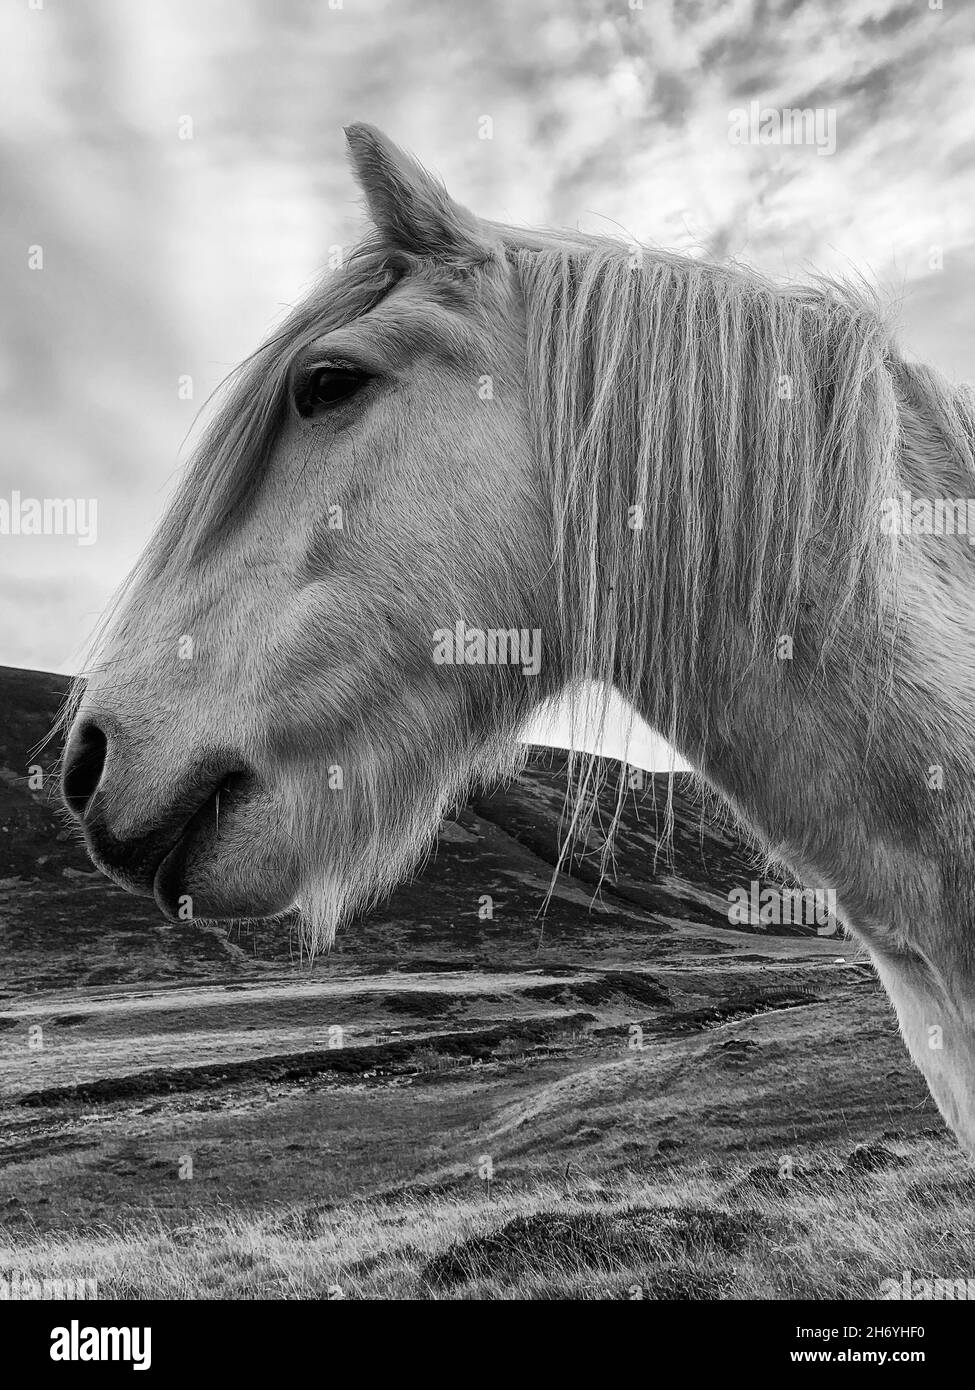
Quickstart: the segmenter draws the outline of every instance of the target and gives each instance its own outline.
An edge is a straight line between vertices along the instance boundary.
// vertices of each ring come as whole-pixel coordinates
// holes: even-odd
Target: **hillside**
[[[229,1274],[221,1262],[240,1260],[240,1242],[276,1241],[306,1296],[336,1277],[364,1295],[461,1296],[498,1274],[536,1290],[505,1237],[491,1243],[505,1213],[541,1238],[540,1267],[549,1296],[563,1278],[551,1241],[577,1241],[580,1200],[595,1223],[562,1286],[593,1297],[589,1253],[620,1247],[618,1270],[651,1260],[661,1240],[677,1241],[677,1296],[770,1296],[794,1285],[792,1273],[756,1274],[741,1295],[724,1294],[731,1255],[787,1245],[789,1230],[758,1207],[804,1197],[810,1213],[793,1229],[799,1252],[830,1214],[847,1222],[851,1171],[876,1173],[878,1212],[893,1200],[886,1169],[900,1173],[899,1203],[916,1154],[918,1183],[958,1157],[901,1043],[886,999],[852,943],[800,927],[732,927],[727,892],[758,877],[756,856],[730,823],[709,817],[689,776],[675,785],[673,858],[659,852],[664,785],[651,779],[623,808],[614,878],[597,890],[597,844],[572,863],[541,916],[555,861],[565,784],[563,756],[535,749],[528,770],[509,786],[481,790],[443,829],[436,853],[419,877],[342,932],[335,953],[307,966],[286,923],[255,923],[239,929],[165,924],[153,904],[124,895],[93,873],[55,803],[55,747],[38,752],[67,684],[62,677],[0,669],[0,1250],[7,1268],[48,1267],[77,1272],[85,1249],[112,1291],[153,1289],[154,1263],[139,1256],[163,1241],[176,1293],[280,1288],[275,1272]],[[629,1202],[671,1211],[691,1173],[719,1245],[647,1216],[647,1248],[635,1248],[617,1214]],[[187,1266],[181,1242],[198,1238],[222,1268]],[[372,1231],[367,1279],[352,1228]],[[784,1154],[803,1182],[785,1188],[777,1176]],[[28,766],[50,769],[47,788],[28,788]],[[97,1248],[64,1240],[97,1226]],[[413,1231],[404,1257],[388,1223]],[[726,1251],[720,1234],[733,1216],[739,1233]],[[491,921],[477,915],[483,893],[495,903]],[[478,1176],[488,1155],[494,1176],[489,1189]],[[189,1154],[195,1180],[180,1181]]]
[[[528,770],[510,786],[484,790],[444,826],[436,853],[420,876],[342,933],[335,954],[364,968],[422,967],[425,962],[486,968],[493,962],[558,960],[568,950],[578,958],[645,960],[652,942],[659,958],[676,923],[716,930],[709,950],[732,949],[742,933],[728,929],[727,892],[756,878],[758,859],[729,823],[720,825],[707,818],[690,775],[675,779],[673,853],[660,845],[667,782],[659,776],[628,797],[616,840],[616,875],[599,886],[598,845],[575,859],[571,874],[561,875],[545,917],[538,916],[551,883],[565,798],[565,756],[551,750],[535,749]],[[224,976],[292,964],[296,935],[281,923],[249,925],[237,933],[191,924],[175,927],[165,923],[153,904],[124,895],[95,872],[57,800],[57,742],[44,745],[68,685],[65,677],[0,667],[0,976],[7,990]],[[814,929],[787,925],[761,929],[760,935],[805,936]],[[603,819],[611,814],[616,772],[613,766],[602,801]],[[493,899],[493,919],[481,920],[477,909],[484,893]]]

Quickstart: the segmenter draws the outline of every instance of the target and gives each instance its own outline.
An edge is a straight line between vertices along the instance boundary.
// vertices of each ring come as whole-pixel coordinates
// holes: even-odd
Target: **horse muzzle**
[[[150,785],[153,780],[110,719],[81,718],[72,731],[63,758],[62,795],[67,809],[82,828],[88,852],[94,864],[115,883],[135,895],[154,896],[163,914],[175,921],[191,916],[262,916],[270,910],[267,895],[240,884],[223,892],[216,883],[206,882],[202,903],[194,901],[193,878],[209,879],[199,868],[221,859],[221,826],[226,840],[241,809],[255,794],[256,777],[246,761],[234,750],[211,750],[186,768],[158,779],[160,792]],[[273,911],[280,911],[281,892],[272,893]]]

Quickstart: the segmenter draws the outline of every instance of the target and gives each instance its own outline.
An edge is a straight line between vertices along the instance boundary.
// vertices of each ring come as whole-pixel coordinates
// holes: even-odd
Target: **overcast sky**
[[[957,377],[975,381],[975,6],[965,0],[886,2],[882,0],[642,0],[360,0],[50,0],[34,11],[23,1],[0,9],[0,172],[3,190],[0,495],[97,498],[98,543],[79,547],[74,537],[0,537],[0,663],[73,672],[97,613],[135,559],[169,495],[199,408],[223,376],[310,286],[331,244],[350,244],[361,225],[356,193],[346,170],[341,127],[355,118],[377,123],[443,175],[454,195],[483,214],[506,221],[605,228],[687,252],[738,257],[778,274],[861,271],[899,298],[903,346]],[[835,149],[730,142],[731,113],[752,103],[835,111]],[[43,270],[28,269],[28,247],[43,247]],[[192,376],[193,400],[179,399],[178,382]],[[494,138],[479,139],[489,115]]]

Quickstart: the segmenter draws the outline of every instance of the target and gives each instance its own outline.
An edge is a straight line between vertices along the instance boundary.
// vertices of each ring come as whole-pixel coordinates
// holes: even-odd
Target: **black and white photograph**
[[[975,7],[952,0],[1,0],[0,277],[0,1333],[32,1372],[73,1362],[182,1384],[194,1328],[251,1369],[249,1342],[289,1345],[313,1302],[640,1302],[628,1329],[724,1373],[818,1363],[937,1366],[960,1353],[964,1311],[936,1306],[975,1298]]]

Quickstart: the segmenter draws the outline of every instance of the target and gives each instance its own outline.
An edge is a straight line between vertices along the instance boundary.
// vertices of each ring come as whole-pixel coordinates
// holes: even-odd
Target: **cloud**
[[[498,219],[615,230],[693,253],[739,257],[777,274],[865,271],[901,299],[906,346],[963,378],[975,377],[972,289],[975,264],[974,135],[968,59],[975,11],[863,0],[768,4],[745,0],[646,0],[641,10],[618,0],[494,0],[490,6],[360,0],[339,10],[305,0],[265,3],[107,0],[100,5],[7,9],[0,18],[5,143],[0,153],[7,208],[1,268],[0,372],[6,440],[0,487],[99,497],[103,536],[82,558],[69,546],[0,557],[7,584],[21,576],[0,637],[0,661],[63,668],[147,536],[169,493],[197,412],[217,383],[309,286],[332,243],[348,244],[362,224],[339,130],[351,118],[373,119],[425,159],[464,202]],[[821,104],[836,108],[837,154],[823,158],[812,148],[729,144],[729,111],[753,98],[775,106]],[[46,251],[42,274],[27,272],[26,247],[40,242]],[[493,140],[478,138],[483,116],[493,120]],[[178,138],[184,117],[191,118],[193,139]],[[932,270],[932,249],[940,249],[944,269]],[[192,400],[177,392],[189,376]]]

